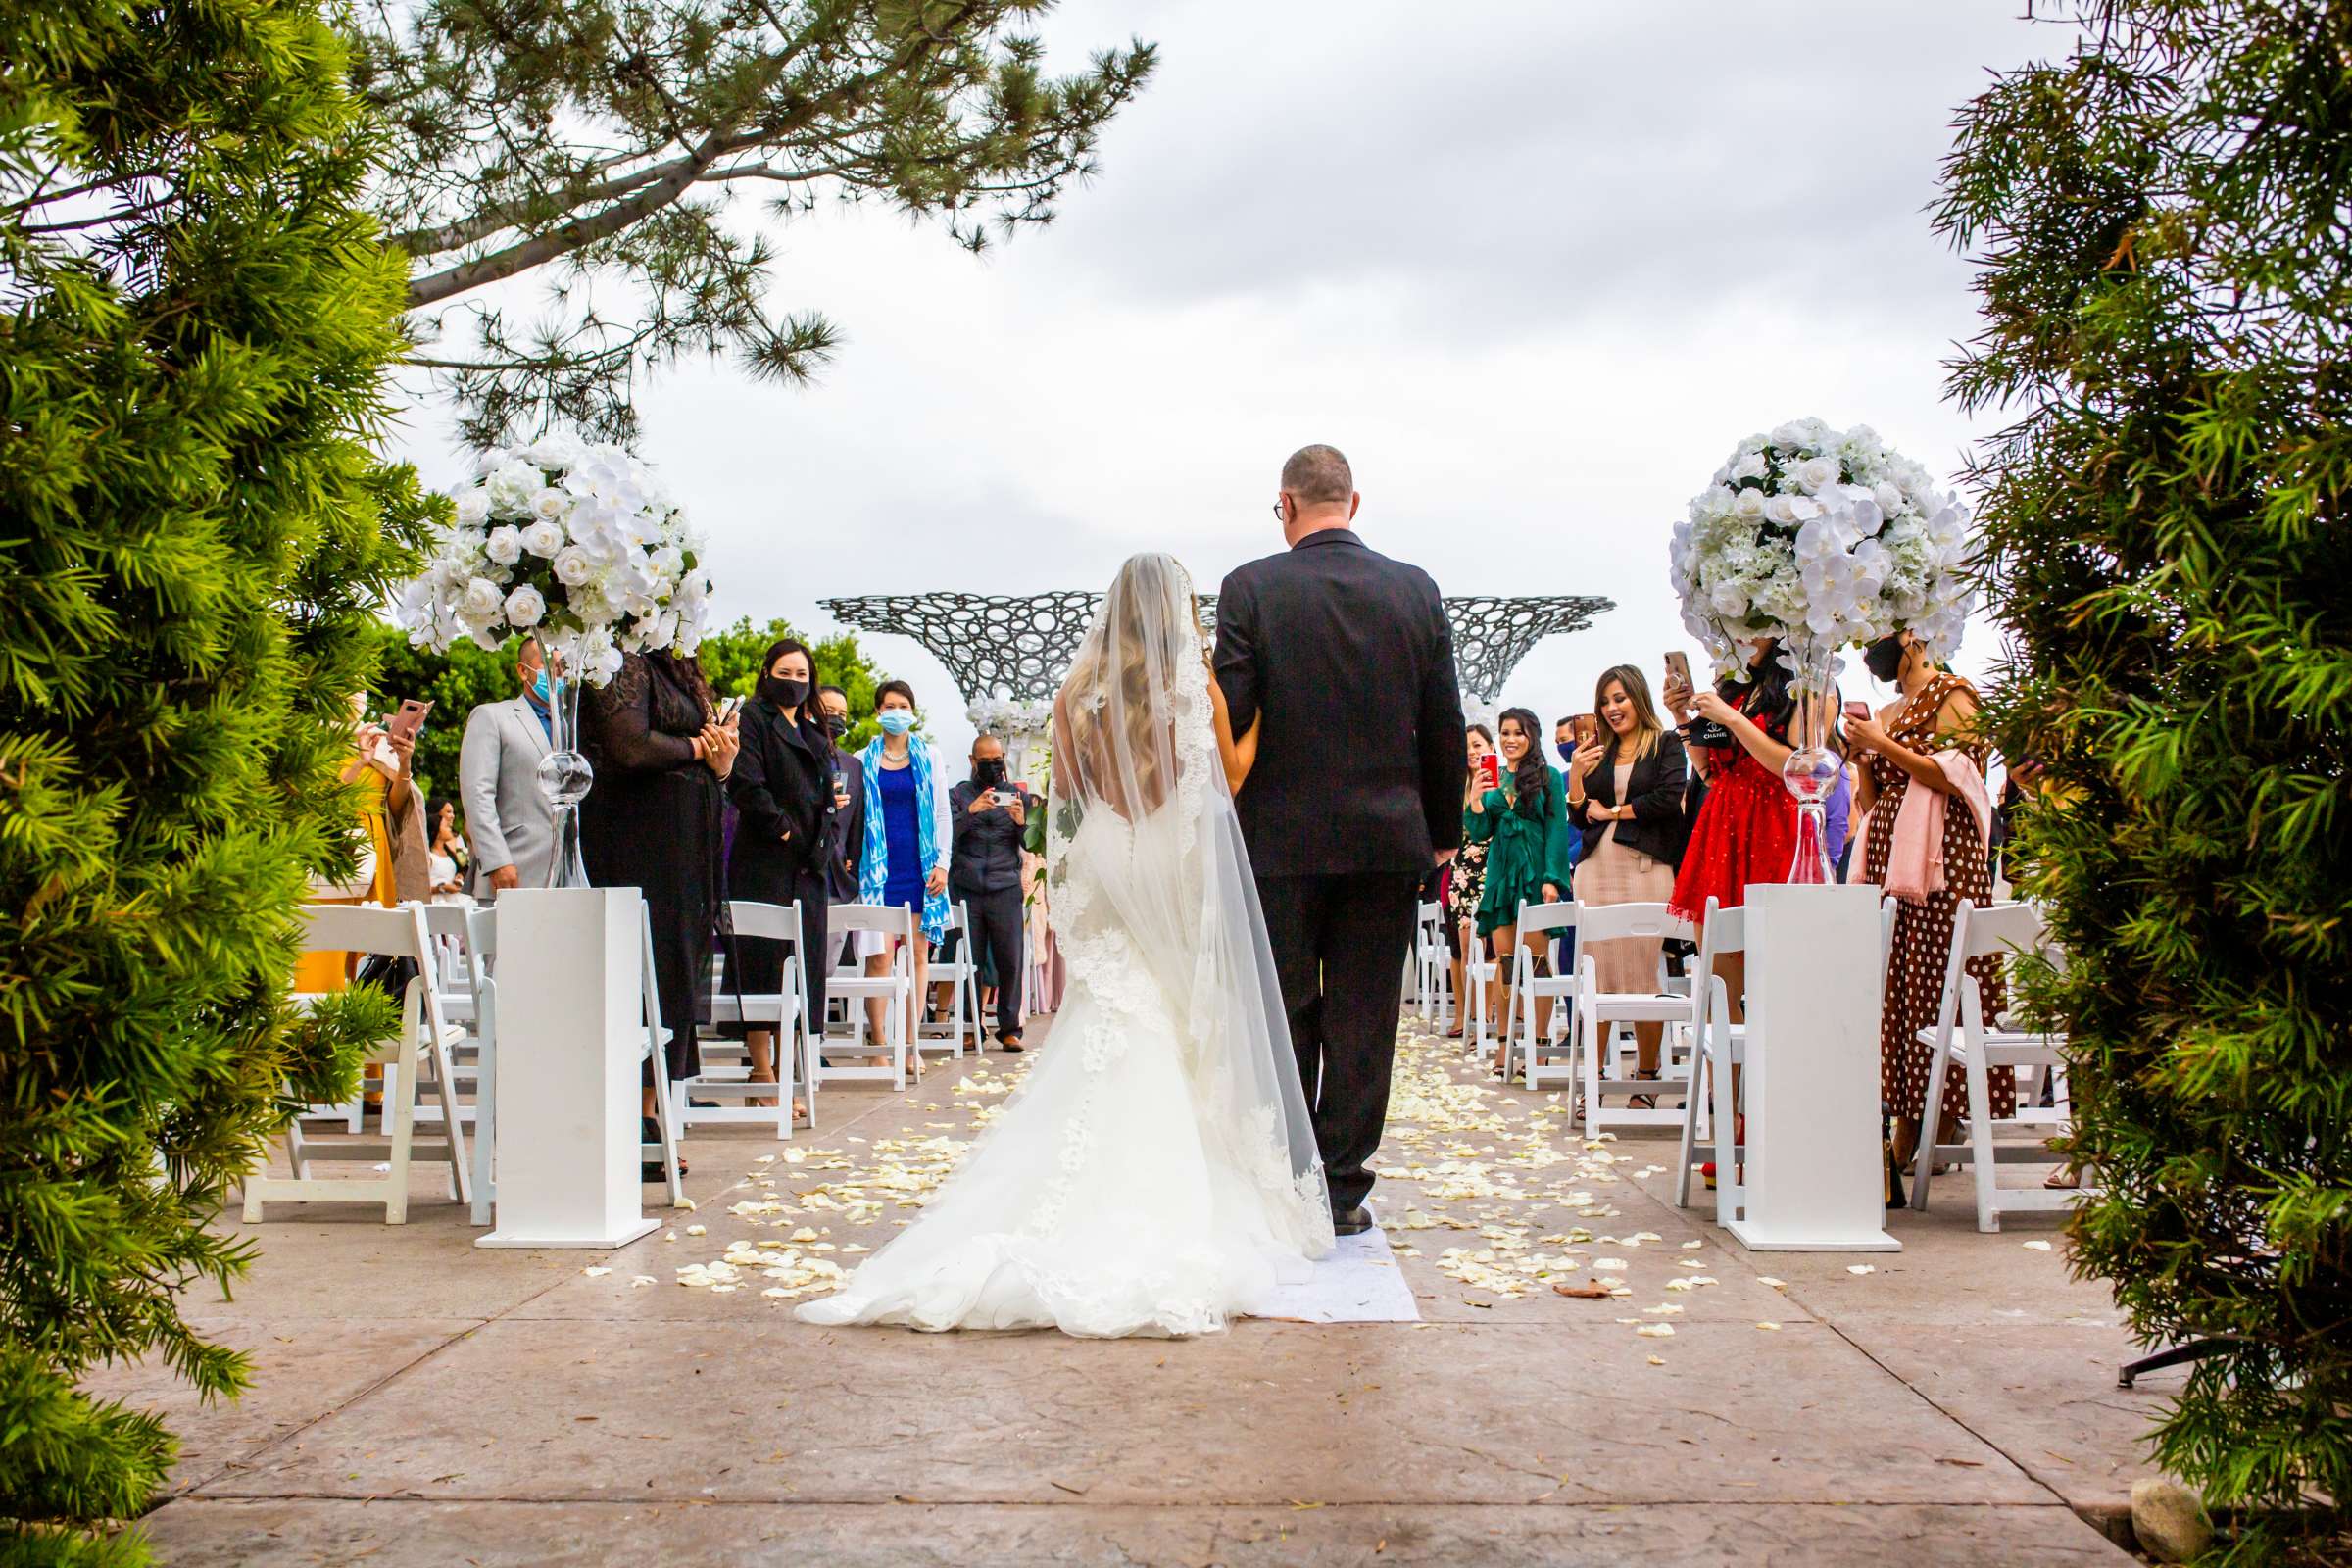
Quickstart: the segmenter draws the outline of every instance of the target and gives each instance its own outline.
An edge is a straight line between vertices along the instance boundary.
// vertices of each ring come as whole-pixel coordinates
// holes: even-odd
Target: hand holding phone
[[[397,711],[386,720],[385,729],[388,734],[412,741],[421,731],[425,718],[434,705],[428,701],[407,699],[402,701]]]
[[[1599,734],[1599,717],[1592,713],[1581,713],[1574,716],[1573,729],[1576,742],[1579,747],[1590,745],[1597,741]]]
[[[1490,752],[1479,759],[1478,765],[1480,787],[1485,790],[1500,788],[1500,759],[1498,754]]]
[[[1847,700],[1843,705],[1844,716],[1850,720],[1869,720],[1874,716],[1870,706],[1862,700]]]

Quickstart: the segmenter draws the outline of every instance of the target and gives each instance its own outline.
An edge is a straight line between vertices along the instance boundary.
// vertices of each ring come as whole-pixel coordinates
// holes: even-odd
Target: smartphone
[[[1679,681],[1686,690],[1695,691],[1690,675],[1686,654],[1679,650],[1671,650],[1665,654],[1665,665],[1669,684]]]
[[[999,787],[993,791],[995,805],[1001,808],[1012,806],[1017,802],[1016,792],[1008,787]]]
[[[1490,752],[1478,760],[1478,774],[1481,788],[1485,790],[1500,788],[1500,759],[1498,754]]]
[[[1843,704],[1844,715],[1850,720],[1870,720],[1873,716],[1873,712],[1868,703],[1860,700],[1848,700]]]
[[[431,702],[409,699],[402,702],[397,711],[386,720],[385,727],[388,734],[412,741],[420,731],[426,716],[434,706]]]
[[[717,722],[723,725],[738,714],[746,700],[739,696],[730,696],[722,700],[718,706],[717,714]]]
[[[1578,746],[1595,744],[1599,735],[1599,723],[1597,715],[1592,713],[1580,713],[1573,717],[1573,732]]]

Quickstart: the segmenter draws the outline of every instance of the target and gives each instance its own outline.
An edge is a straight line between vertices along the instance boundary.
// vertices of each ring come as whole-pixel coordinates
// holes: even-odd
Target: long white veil
[[[1145,553],[1122,565],[1055,701],[1055,749],[1049,793],[1048,880],[1054,923],[1069,967],[1101,991],[1149,975],[1174,1016],[1205,1141],[1255,1187],[1280,1239],[1314,1256],[1333,1245],[1329,1203],[1252,873],[1216,745],[1204,640],[1190,577],[1173,557]]]

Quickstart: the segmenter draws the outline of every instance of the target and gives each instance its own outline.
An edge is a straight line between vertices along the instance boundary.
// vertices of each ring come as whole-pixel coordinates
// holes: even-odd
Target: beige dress
[[[1618,822],[1608,822],[1593,854],[1574,871],[1574,895],[1581,904],[1667,903],[1675,888],[1675,870],[1671,865],[1617,842]],[[1656,990],[1660,938],[1627,938],[1591,945],[1600,990],[1613,993],[1646,993]],[[1634,764],[1626,760],[1615,766],[1615,798],[1622,803],[1629,788]]]

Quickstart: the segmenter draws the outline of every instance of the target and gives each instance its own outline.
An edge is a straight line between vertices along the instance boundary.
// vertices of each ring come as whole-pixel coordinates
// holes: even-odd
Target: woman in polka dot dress
[[[1873,718],[1848,720],[1847,735],[1863,767],[1854,806],[1870,812],[1863,880],[1884,887],[1901,804],[1911,787],[1950,792],[1934,753],[1958,745],[1983,768],[1986,751],[1970,726],[1980,703],[1971,683],[1937,666],[1909,632],[1874,643],[1865,657],[1875,678],[1897,683],[1903,696]],[[1992,903],[1988,854],[1973,813],[1954,801],[1944,812],[1944,890],[1930,895],[1925,906],[1901,905],[1886,982],[1882,1029],[1882,1094],[1892,1117],[1897,1165],[1908,1165],[1915,1149],[1933,1054],[1916,1034],[1936,1022],[1951,948],[1957,900],[1966,899],[1981,908]],[[2005,985],[1997,956],[1970,962],[1988,1020],[2006,1007]],[[1939,1125],[1949,1132],[1967,1113],[1966,1080],[1955,1071],[1945,1077]],[[1988,1073],[1992,1114],[1997,1119],[2015,1114],[2014,1068],[1998,1067]]]

